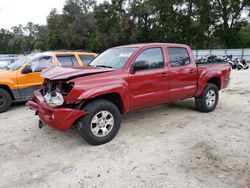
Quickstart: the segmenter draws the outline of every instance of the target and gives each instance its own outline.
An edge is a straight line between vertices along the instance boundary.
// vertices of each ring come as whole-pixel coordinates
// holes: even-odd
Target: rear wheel
[[[5,90],[0,88],[0,113],[2,113],[6,111],[10,108],[12,100],[10,95],[8,91]]]
[[[98,145],[106,143],[110,141],[115,137],[119,130],[121,121],[121,117],[120,112],[116,105],[106,100],[98,100],[91,102],[84,107],[84,109],[88,114],[78,121],[78,129],[81,136],[86,142],[92,145]]]
[[[199,111],[204,112],[209,112],[213,111],[216,107],[218,102],[219,96],[219,94],[217,86],[213,84],[210,83],[206,85],[204,90],[202,94],[198,97],[195,99],[196,107]]]

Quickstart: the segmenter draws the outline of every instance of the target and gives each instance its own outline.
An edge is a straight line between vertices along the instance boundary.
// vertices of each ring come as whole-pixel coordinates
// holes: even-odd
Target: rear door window
[[[58,55],[56,56],[58,61],[59,65],[64,67],[73,66],[79,66],[79,63],[78,63],[76,58],[75,55],[71,54],[73,55]]]
[[[43,57],[39,59],[40,62],[39,63],[40,67],[44,68],[42,69],[51,68],[53,66],[52,57],[50,56],[45,56],[47,57]]]
[[[96,57],[93,55],[79,55],[80,58],[83,63],[87,65]]]
[[[177,67],[184,66],[190,64],[190,58],[188,53],[186,49],[185,48],[175,47],[168,47],[167,49],[169,57],[171,67]]]

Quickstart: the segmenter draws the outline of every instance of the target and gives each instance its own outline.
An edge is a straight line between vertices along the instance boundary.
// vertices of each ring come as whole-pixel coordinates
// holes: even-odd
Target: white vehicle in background
[[[237,69],[239,70],[244,69],[242,70],[247,70],[249,67],[249,65],[247,64],[245,59],[239,60],[241,59],[237,58],[235,60],[237,63]]]
[[[5,57],[0,57],[0,69],[2,69],[7,66],[9,65],[20,58],[24,56],[3,56]]]

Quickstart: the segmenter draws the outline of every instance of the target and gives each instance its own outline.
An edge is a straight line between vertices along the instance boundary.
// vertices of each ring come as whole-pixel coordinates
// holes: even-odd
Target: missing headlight
[[[71,91],[74,86],[74,83],[73,82],[69,82],[61,80],[56,80],[50,81],[52,80],[45,79],[44,84],[43,82],[44,90],[43,94],[45,95],[46,93],[50,93],[54,91],[58,91],[59,92],[64,96],[65,96]]]
[[[60,90],[62,93],[67,95],[72,89],[74,87],[74,83],[72,82],[61,82],[60,86],[61,84],[61,90]]]

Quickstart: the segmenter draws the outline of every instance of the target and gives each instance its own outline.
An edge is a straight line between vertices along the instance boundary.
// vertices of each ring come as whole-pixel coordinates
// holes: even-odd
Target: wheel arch
[[[6,90],[11,96],[12,100],[15,100],[14,94],[13,93],[9,87],[8,85],[0,84],[0,88]]]
[[[216,85],[216,86],[218,89],[219,91],[221,88],[221,81],[220,77],[215,77],[211,78],[206,82],[209,83]]]
[[[111,92],[113,93],[108,93],[95,96],[91,98],[89,98],[83,101],[81,104],[80,108],[81,108],[91,102],[102,99],[112,102],[115,106],[116,105],[121,113],[125,113],[126,112],[126,108],[123,101],[121,96],[120,94],[116,92]]]

